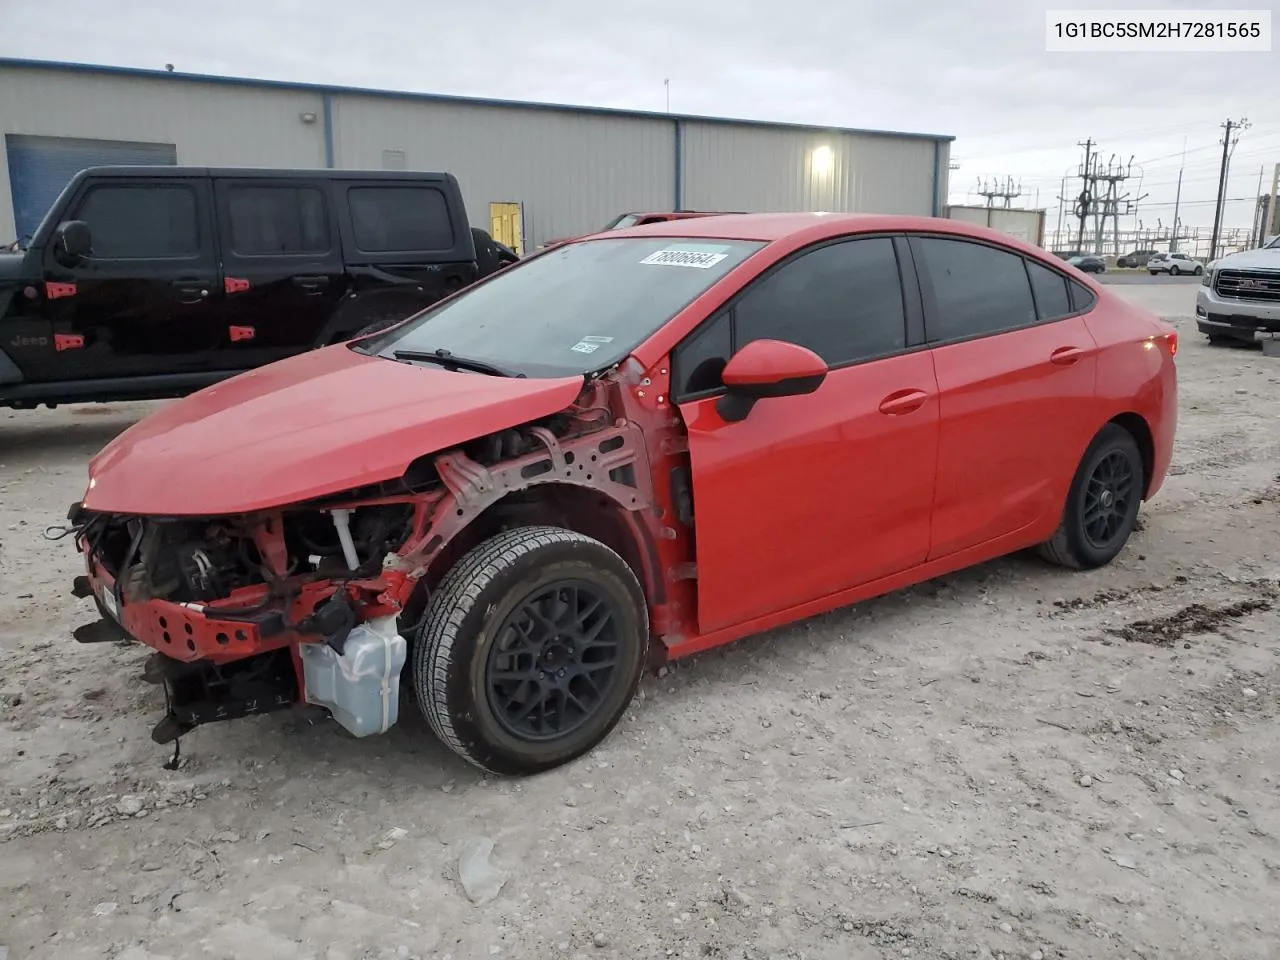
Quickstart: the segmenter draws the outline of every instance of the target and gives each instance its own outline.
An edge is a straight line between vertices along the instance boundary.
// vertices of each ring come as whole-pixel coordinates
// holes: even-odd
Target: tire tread
[[[609,551],[625,566],[625,561],[607,546],[592,538],[565,528],[544,525],[519,527],[504,531],[481,543],[466,554],[449,570],[429,599],[423,625],[414,646],[414,685],[421,709],[433,733],[449,748],[469,763],[488,772],[497,772],[483,762],[457,732],[448,708],[447,687],[462,624],[492,581],[521,558],[532,552],[557,544],[575,543]],[[646,637],[648,629],[648,608],[642,608],[642,619]]]

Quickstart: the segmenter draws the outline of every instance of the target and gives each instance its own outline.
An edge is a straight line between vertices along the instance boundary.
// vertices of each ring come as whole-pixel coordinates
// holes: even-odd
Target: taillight
[[[1178,334],[1175,330],[1165,334],[1165,338],[1169,351],[1171,357],[1176,357],[1178,350]]]

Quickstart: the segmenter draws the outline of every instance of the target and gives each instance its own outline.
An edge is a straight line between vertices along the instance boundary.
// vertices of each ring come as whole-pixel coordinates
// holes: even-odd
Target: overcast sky
[[[0,1],[0,55],[157,68],[171,62],[181,71],[654,110],[666,109],[664,79],[669,77],[672,112],[954,134],[951,201],[964,202],[979,178],[1014,177],[1028,194],[1021,201],[1049,208],[1049,229],[1056,227],[1060,178],[1082,158],[1077,142],[1092,136],[1107,157],[1135,158],[1134,173],[1142,172],[1140,216],[1146,226],[1169,225],[1185,137],[1182,221],[1206,229],[1212,222],[1223,120],[1249,118],[1233,157],[1228,197],[1256,196],[1260,169],[1280,161],[1280,52],[1237,54],[1046,54],[1044,10],[1103,8],[1109,4],[1004,0],[725,0],[715,3],[663,0],[490,0],[478,3],[431,0],[121,0]],[[1239,9],[1276,7],[1275,0],[1127,0],[1126,8]],[[1227,206],[1227,226],[1250,226],[1254,202],[1244,198]]]

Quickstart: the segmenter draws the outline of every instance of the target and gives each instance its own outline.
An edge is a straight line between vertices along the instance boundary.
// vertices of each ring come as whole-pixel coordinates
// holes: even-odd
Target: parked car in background
[[[656,223],[716,216],[730,215],[725,212],[693,211],[683,210],[681,211],[653,212],[630,212],[620,214],[596,232],[604,232]],[[568,242],[581,237],[570,237],[549,241],[542,246],[548,247]],[[581,235],[588,236],[593,234]]]
[[[1148,271],[1153,275],[1160,273],[1167,273],[1174,276],[1185,274],[1201,275],[1205,272],[1203,265],[1186,253],[1178,252],[1156,253],[1146,264]]]
[[[1106,271],[1106,262],[1102,257],[1093,255],[1079,255],[1068,258],[1070,264],[1087,273],[1102,273]]]
[[[897,216],[774,214],[682,220],[608,232],[526,260],[382,333],[287,359],[164,407],[121,434],[90,462],[87,491],[68,516],[87,569],[73,589],[97,600],[104,619],[76,630],[80,641],[135,639],[155,649],[144,676],[165,686],[169,711],[152,736],[168,743],[198,724],[310,701],[358,736],[382,733],[398,720],[400,675],[406,667],[427,722],[444,744],[475,765],[505,775],[547,770],[591,750],[620,720],[645,668],[1029,547],[1065,568],[1097,568],[1116,558],[1134,528],[1140,504],[1159,491],[1171,458],[1177,398],[1175,329],[1028,243],[963,221]]]
[[[1115,265],[1120,268],[1128,268],[1141,267],[1145,266],[1152,256],[1156,255],[1158,251],[1151,249],[1138,249],[1118,257]]]
[[[1197,294],[1196,311],[1198,329],[1214,342],[1263,340],[1265,349],[1273,353],[1275,340],[1280,334],[1280,238],[1275,238],[1262,248],[1229,255],[1210,263],[1205,271]]]
[[[396,322],[508,264],[516,256],[483,231],[470,228],[457,180],[449,174],[318,170],[254,170],[151,166],[90,168],[74,177],[46,216],[26,250],[0,256],[0,406],[17,407],[85,401],[113,401],[180,396],[239,372]]]

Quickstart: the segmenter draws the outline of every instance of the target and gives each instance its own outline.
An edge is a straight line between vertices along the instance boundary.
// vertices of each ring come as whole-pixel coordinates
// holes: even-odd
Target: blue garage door
[[[5,139],[17,237],[23,241],[32,236],[52,204],[74,175],[87,167],[107,165],[176,165],[176,147],[172,144],[29,136],[8,134]]]

